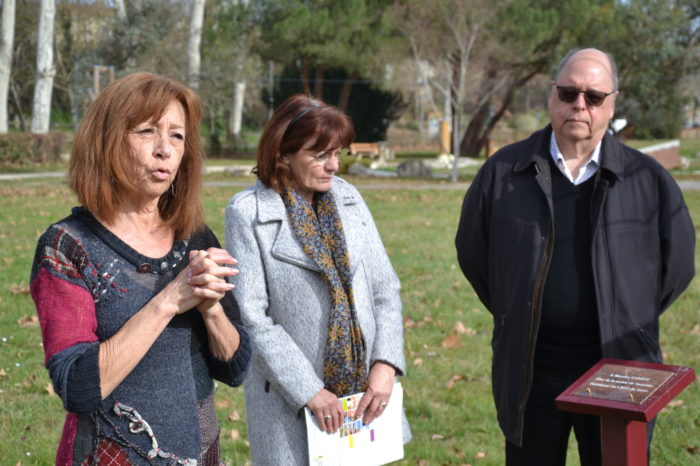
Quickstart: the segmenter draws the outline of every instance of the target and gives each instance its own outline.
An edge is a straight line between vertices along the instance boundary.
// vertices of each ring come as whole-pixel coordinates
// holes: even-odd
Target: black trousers
[[[527,402],[524,425],[523,447],[519,447],[506,440],[506,466],[564,466],[566,462],[567,449],[571,430],[573,429],[577,441],[581,466],[601,466],[601,426],[600,417],[557,410],[554,399],[586,371],[565,371],[535,366],[532,389]]]

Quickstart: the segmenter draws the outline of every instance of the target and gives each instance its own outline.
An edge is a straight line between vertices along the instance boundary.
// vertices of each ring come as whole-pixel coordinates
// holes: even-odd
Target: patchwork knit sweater
[[[101,399],[98,360],[99,344],[112,336],[188,264],[188,250],[221,247],[214,235],[207,227],[186,240],[176,242],[167,256],[156,258],[144,257],[106,229],[84,208],[74,208],[69,217],[49,227],[39,239],[31,274],[30,290],[40,319],[46,363],[55,389],[68,412],[55,464],[78,464],[95,456],[106,439],[134,464],[193,464],[197,461],[218,462],[218,428],[213,401],[213,377],[231,386],[241,385],[247,371],[251,354],[250,338],[241,326],[238,306],[229,291],[221,302],[226,313],[241,335],[240,347],[230,361],[219,360],[209,353],[206,329],[199,312],[194,309],[173,318],[132,372],[105,399]]]

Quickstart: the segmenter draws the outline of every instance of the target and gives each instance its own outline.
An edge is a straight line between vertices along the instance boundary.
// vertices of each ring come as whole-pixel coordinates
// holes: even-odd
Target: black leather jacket
[[[526,139],[503,148],[487,160],[466,194],[456,238],[459,266],[494,319],[492,374],[493,391],[500,426],[508,441],[521,446],[525,405],[530,391],[535,348],[540,318],[542,293],[554,242],[549,144],[552,128],[548,126]],[[604,357],[661,362],[658,322],[659,316],[686,288],[694,275],[695,231],[679,188],[668,172],[650,157],[622,144],[607,133],[601,146],[601,166],[596,176],[590,211],[593,230],[591,252],[602,353]]]

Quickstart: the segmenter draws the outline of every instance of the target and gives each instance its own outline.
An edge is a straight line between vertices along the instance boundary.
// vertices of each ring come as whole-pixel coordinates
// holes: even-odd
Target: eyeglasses
[[[560,101],[567,103],[571,103],[575,101],[580,93],[584,93],[584,100],[588,106],[596,107],[602,105],[606,97],[616,92],[614,91],[607,93],[601,91],[591,90],[582,90],[574,86],[561,86],[554,84],[557,90],[557,94]]]
[[[311,156],[313,160],[313,165],[325,165],[331,158],[335,156],[339,163],[350,151],[346,148],[335,151],[325,151]]]

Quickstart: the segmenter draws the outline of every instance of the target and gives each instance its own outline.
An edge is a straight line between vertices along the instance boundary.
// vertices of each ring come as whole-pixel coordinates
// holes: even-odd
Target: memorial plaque
[[[580,396],[622,402],[639,404],[645,401],[676,373],[671,371],[616,364],[605,364],[579,386],[573,394]]]
[[[654,363],[607,358],[603,358],[559,395],[555,400],[558,409],[601,417],[602,466],[648,466],[647,435],[647,425],[668,403],[695,379],[695,374],[692,368]]]

